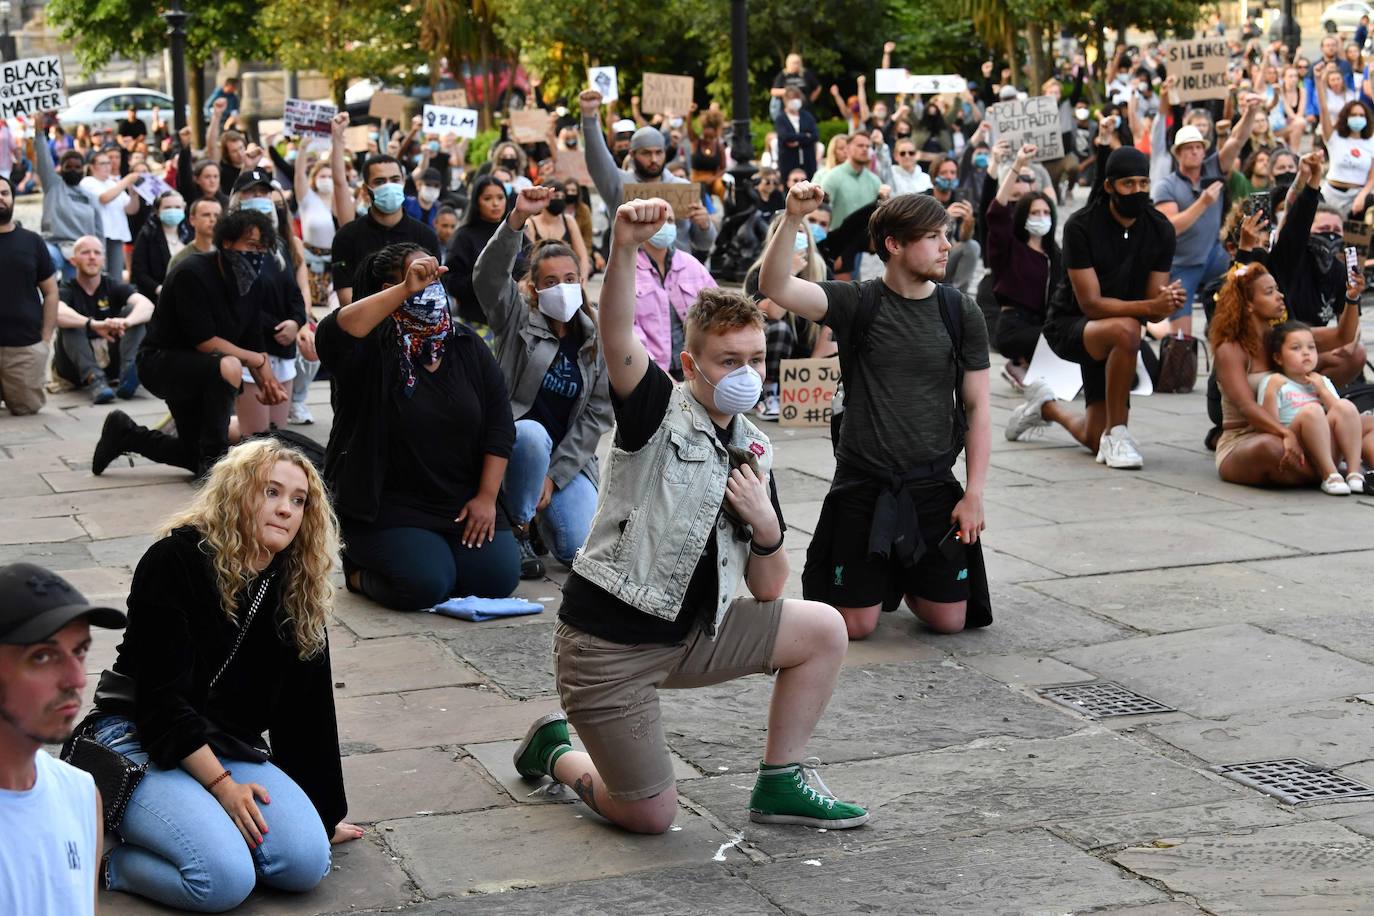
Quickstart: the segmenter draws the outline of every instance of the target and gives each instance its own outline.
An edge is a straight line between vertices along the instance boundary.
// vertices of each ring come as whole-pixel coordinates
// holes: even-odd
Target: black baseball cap
[[[84,617],[95,626],[117,629],[127,626],[127,616],[122,612],[111,607],[92,606],[79,591],[59,575],[37,565],[29,563],[15,563],[0,568],[0,644],[30,645],[43,641],[74,620]]]
[[[263,169],[252,169],[240,173],[232,188],[232,192],[237,193],[256,186],[261,186],[270,190],[273,186],[273,179],[271,174]]]

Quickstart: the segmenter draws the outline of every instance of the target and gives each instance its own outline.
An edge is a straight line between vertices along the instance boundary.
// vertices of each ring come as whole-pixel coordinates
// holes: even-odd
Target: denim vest
[[[573,571],[641,612],[672,621],[680,612],[687,587],[715,525],[718,561],[715,615],[706,628],[713,638],[737,591],[751,553],[747,533],[738,535],[720,511],[731,466],[727,451],[719,442],[710,416],[682,385],[677,385],[659,429],[643,448],[633,453],[613,447],[598,509],[585,545],[575,558]],[[773,453],[768,438],[742,414],[733,421],[730,445],[753,453],[764,476],[771,471]]]

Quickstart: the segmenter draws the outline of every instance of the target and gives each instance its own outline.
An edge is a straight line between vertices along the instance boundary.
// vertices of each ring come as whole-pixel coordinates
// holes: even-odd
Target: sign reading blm
[[[61,63],[58,56],[47,56],[10,61],[0,64],[0,118],[29,117],[39,113],[56,111],[67,106],[67,99]]]
[[[472,138],[476,136],[478,120],[477,110],[431,105],[423,106],[423,132],[427,135],[436,135],[453,134],[459,137]]]
[[[1227,42],[1222,38],[1175,42],[1167,48],[1167,72],[1175,78],[1174,96],[1177,103],[1225,98],[1229,89],[1227,76],[1229,53]]]
[[[1061,158],[1064,154],[1058,105],[1055,99],[1044,95],[1020,100],[1011,100],[994,104],[989,109],[996,139],[1008,139],[1014,151],[1026,144],[1032,144],[1037,147],[1036,162]]]

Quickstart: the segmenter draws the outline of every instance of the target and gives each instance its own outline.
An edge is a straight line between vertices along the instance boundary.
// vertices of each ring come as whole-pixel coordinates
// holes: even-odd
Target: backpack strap
[[[849,382],[849,391],[857,390],[857,383],[861,377],[868,337],[876,318],[880,303],[879,281],[872,280],[858,284],[860,295],[858,309],[846,339],[842,336],[837,343],[841,360],[842,380]]]
[[[940,314],[952,346],[952,356],[955,367],[954,398],[954,451],[956,455],[963,447],[968,426],[964,399],[962,392],[965,370],[962,348],[963,340],[963,296],[956,288],[943,284],[937,284],[937,292]]]

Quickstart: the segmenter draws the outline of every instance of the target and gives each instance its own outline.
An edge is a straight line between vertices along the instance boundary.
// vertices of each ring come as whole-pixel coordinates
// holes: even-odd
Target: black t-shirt
[[[814,90],[820,87],[819,80],[813,71],[804,67],[799,74],[792,74],[781,70],[776,76],[772,84],[773,88],[796,88],[803,94],[803,106],[808,109],[812,107],[811,95]]]
[[[331,255],[334,285],[341,289],[350,289],[355,285],[354,274],[358,264],[366,255],[379,251],[388,245],[404,242],[415,243],[438,259],[439,246],[435,230],[404,214],[398,223],[390,227],[382,226],[369,214],[349,222],[336,233],[332,244]]]
[[[670,621],[642,612],[573,572],[563,587],[563,600],[559,614],[562,621],[597,637],[623,644],[673,644],[685,640],[699,618],[714,619],[718,577],[716,526],[713,524],[708,540],[687,587],[680,612],[675,620]],[[634,452],[644,447],[659,429],[674,394],[674,383],[662,369],[651,361],[644,377],[629,397],[622,401],[612,392],[612,402],[616,420],[616,445],[625,451]],[[786,530],[773,476],[769,475],[770,496],[782,530]],[[731,430],[716,427],[715,432],[722,444],[729,442]]]
[[[419,365],[415,367],[416,385],[408,398],[400,385],[393,388],[387,409],[392,412],[388,425],[387,465],[376,524],[380,527],[417,527],[448,533],[459,533],[465,524],[454,521],[464,506],[478,491],[484,460],[481,437],[472,434],[485,424],[479,391],[474,390],[458,367],[459,354],[449,347],[437,369],[432,372]]]
[[[59,285],[59,297],[62,302],[81,315],[98,321],[113,317],[122,316],[130,296],[137,292],[133,286],[112,280],[108,275],[102,274],[98,286],[93,294],[88,294],[76,279],[64,281]]]
[[[222,337],[237,346],[256,352],[264,351],[259,304],[252,296],[239,296],[234,280],[221,272],[218,251],[188,255],[167,278],[148,326],[148,332],[142,346],[147,348],[190,350],[212,337]]]
[[[1168,219],[1150,205],[1128,230],[1114,218],[1107,200],[1101,200],[1073,214],[1065,223],[1062,248],[1065,273],[1052,300],[1049,321],[1074,320],[1084,316],[1067,275],[1068,270],[1093,268],[1096,273],[1101,296],[1129,301],[1145,299],[1149,276],[1153,272],[1169,272],[1175,252],[1176,234]]]
[[[55,274],[46,245],[38,234],[17,226],[10,231],[0,233],[0,278],[3,278],[4,291],[0,293],[0,347],[22,347],[38,343],[42,338],[43,299],[37,285]]]
[[[578,360],[578,355],[583,342],[582,329],[574,323],[568,325],[567,333],[561,340],[553,361],[546,372],[539,391],[528,413],[522,419],[533,419],[543,426],[556,446],[567,433],[572,413],[585,383]]]
[[[141,119],[137,119],[130,121],[126,118],[118,123],[117,132],[119,136],[124,137],[140,138],[146,136],[147,132],[147,127]]]

